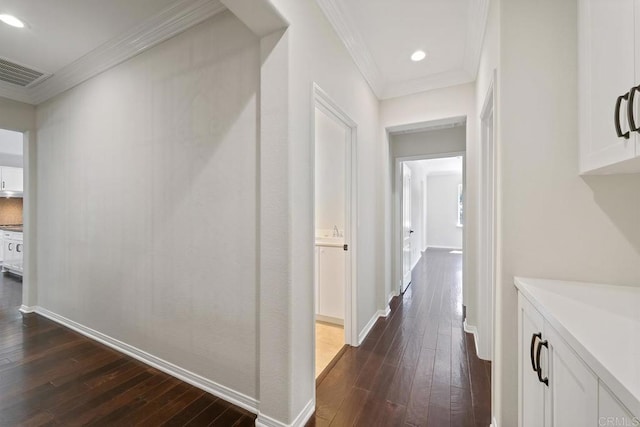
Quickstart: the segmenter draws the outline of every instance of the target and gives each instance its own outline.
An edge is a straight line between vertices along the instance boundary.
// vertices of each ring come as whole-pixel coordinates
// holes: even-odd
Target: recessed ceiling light
[[[426,54],[425,52],[421,50],[416,50],[411,56],[411,60],[415,62],[421,61],[426,58]]]
[[[24,28],[25,24],[19,19],[14,16],[7,14],[0,14],[0,21],[1,21],[8,25],[19,28]]]

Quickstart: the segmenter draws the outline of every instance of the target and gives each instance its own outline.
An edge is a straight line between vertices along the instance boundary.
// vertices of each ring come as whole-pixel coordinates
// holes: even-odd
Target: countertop
[[[315,242],[315,246],[330,247],[343,247],[344,243],[344,237],[316,237]]]
[[[21,225],[0,225],[0,230],[15,232],[23,232],[23,226]]]
[[[640,287],[538,279],[515,277],[514,282],[519,291],[536,307],[552,326],[634,415],[640,415]]]

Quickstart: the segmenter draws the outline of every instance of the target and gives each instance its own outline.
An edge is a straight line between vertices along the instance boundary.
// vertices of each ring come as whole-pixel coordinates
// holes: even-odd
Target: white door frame
[[[402,188],[403,184],[402,175],[402,163],[409,161],[454,157],[463,157],[463,178],[466,174],[466,151],[460,152],[451,152],[403,157],[398,157],[394,158],[393,181],[393,187],[394,191],[393,200],[393,224],[392,222],[394,252],[396,255],[393,259],[393,276],[392,289],[396,295],[400,295],[402,291],[403,277],[403,273],[402,262],[403,258],[402,229]],[[466,233],[463,232],[463,251],[466,251]],[[466,207],[467,202],[466,197],[467,191],[463,191],[463,203]]]
[[[346,252],[345,269],[345,314],[344,321],[345,343],[352,346],[358,346],[357,316],[357,227],[358,210],[357,195],[357,124],[314,82],[313,87],[313,102],[311,118],[312,162],[314,166],[314,182],[315,180],[315,109],[319,109],[344,125],[347,130],[346,169],[347,182],[345,192],[346,206],[344,239],[349,248]],[[314,204],[314,216],[315,214],[315,193],[313,198]],[[315,324],[315,309],[312,314]],[[312,232],[315,238],[315,228]],[[314,338],[314,353],[315,351],[315,336]],[[314,295],[314,309],[316,304]],[[315,227],[315,220],[312,225]]]
[[[496,245],[496,181],[496,149],[495,144],[496,128],[495,102],[497,98],[496,93],[496,73],[495,69],[484,101],[480,116],[480,188],[478,224],[479,237],[478,244],[479,265],[478,270],[479,276],[478,285],[478,357],[487,360],[493,360],[493,352],[495,313]]]

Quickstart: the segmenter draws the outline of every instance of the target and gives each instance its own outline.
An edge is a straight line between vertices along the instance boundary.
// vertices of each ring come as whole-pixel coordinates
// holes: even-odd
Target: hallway
[[[462,325],[462,297],[461,278],[462,256],[445,250],[428,249],[413,271],[411,284],[404,296],[394,298],[391,304],[391,313],[387,319],[379,319],[361,346],[357,348],[349,348],[317,387],[316,413],[306,426],[422,426],[445,427],[488,426],[490,422],[490,363],[476,358],[473,336],[464,333]]]

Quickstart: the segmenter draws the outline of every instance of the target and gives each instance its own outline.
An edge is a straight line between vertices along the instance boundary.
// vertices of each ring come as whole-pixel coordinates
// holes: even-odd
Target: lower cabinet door
[[[519,400],[520,416],[519,423],[520,427],[544,427],[545,417],[545,385],[538,380],[537,374],[534,370],[535,351],[542,337],[544,322],[543,318],[537,310],[519,293]]]
[[[548,341],[547,364],[543,369],[548,377],[549,384],[550,416],[551,425],[556,427],[573,426],[598,426],[598,378],[564,341],[554,329],[545,323],[545,336]]]
[[[318,261],[318,318],[325,321],[339,323],[344,322],[345,264],[345,251],[340,247],[320,247]]]

